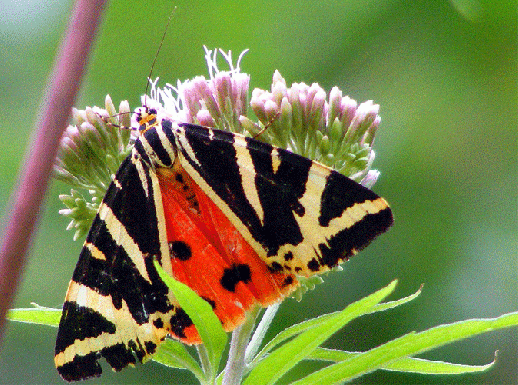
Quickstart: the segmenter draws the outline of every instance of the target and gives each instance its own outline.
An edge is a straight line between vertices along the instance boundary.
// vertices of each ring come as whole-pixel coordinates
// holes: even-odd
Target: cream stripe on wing
[[[262,224],[264,224],[264,212],[259,197],[255,181],[256,173],[250,153],[247,147],[247,144],[245,138],[240,136],[235,136],[235,142],[233,146],[236,152],[236,161],[239,167],[239,171],[241,178],[241,182],[246,198],[255,211]]]
[[[272,150],[271,154],[272,160],[272,170],[274,174],[276,174],[280,166],[281,162],[279,155],[278,149],[275,147],[273,147]]]
[[[149,197],[149,189],[146,170],[140,157],[135,149],[133,149],[132,160],[132,162],[135,166],[137,170],[142,187],[146,195],[146,197]]]
[[[169,156],[171,160],[171,164],[172,162],[173,164],[176,157],[175,151],[172,144],[167,137],[164,131],[162,126],[156,128],[156,131],[163,147]]]
[[[90,252],[93,258],[106,261],[106,257],[104,253],[96,247],[93,243],[89,242],[85,242],[84,247],[88,249]]]
[[[115,243],[123,247],[127,254],[134,264],[142,277],[143,277],[150,283],[152,283],[148,275],[143,256],[143,254],[138,245],[127,232],[124,225],[119,221],[109,206],[102,202],[98,212],[99,218],[105,222],[107,229]]]
[[[358,203],[350,207],[345,210],[340,217],[334,218],[329,222],[329,227],[336,227],[349,228],[351,227],[362,219],[369,214],[376,214],[385,209],[389,207],[387,202],[383,198],[379,197],[374,200],[367,200],[361,203]]]
[[[198,160],[194,152],[185,135],[185,129],[182,127],[178,127],[174,130],[175,138],[176,138],[178,142],[178,146],[184,150],[187,154],[190,159],[200,167],[201,167],[201,165]],[[178,151],[178,155],[180,158],[180,151]],[[210,133],[212,133],[212,130],[209,130]]]
[[[168,274],[172,275],[172,267],[167,239],[167,230],[162,198],[159,181],[157,176],[154,170],[149,170],[149,176],[151,180],[152,193],[154,201],[156,218],[157,218],[158,235],[160,246],[160,252],[162,257],[160,261],[161,266]]]

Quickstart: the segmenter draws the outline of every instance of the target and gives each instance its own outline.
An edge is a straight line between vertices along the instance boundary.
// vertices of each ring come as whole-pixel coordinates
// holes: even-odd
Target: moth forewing
[[[180,130],[175,130],[179,147],[178,152],[182,165],[204,191],[218,206],[270,267],[309,276],[329,269],[364,247],[392,224],[392,217],[388,203],[370,190],[329,168],[319,163],[290,152],[244,136],[182,123]]]

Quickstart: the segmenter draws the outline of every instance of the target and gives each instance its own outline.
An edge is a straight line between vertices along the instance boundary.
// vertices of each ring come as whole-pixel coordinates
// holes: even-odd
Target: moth
[[[326,166],[285,150],[239,134],[188,124],[179,124],[167,119],[157,120],[155,110],[147,110],[138,114],[141,132],[130,155],[122,163],[106,193],[85,242],[67,291],[55,349],[55,364],[61,376],[69,382],[101,375],[99,360],[102,356],[117,371],[148,357],[168,335],[190,344],[201,343],[200,338],[190,318],[177,304],[173,295],[159,277],[152,261],[156,259],[167,273],[190,287],[209,303],[228,332],[243,322],[246,311],[257,304],[264,307],[281,300],[299,286],[298,277],[307,277],[327,271],[358,252],[391,226],[393,218],[387,202],[368,189]]]

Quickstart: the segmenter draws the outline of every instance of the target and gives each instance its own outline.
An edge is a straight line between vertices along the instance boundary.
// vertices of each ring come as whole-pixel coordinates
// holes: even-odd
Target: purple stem
[[[0,249],[0,341],[4,331],[5,316],[13,301],[27,254],[32,234],[34,230],[50,179],[61,136],[68,122],[87,62],[91,46],[100,23],[106,0],[76,0],[66,33],[60,47],[46,93],[26,156],[26,162],[20,175],[18,185],[11,198],[9,207],[12,207]]]

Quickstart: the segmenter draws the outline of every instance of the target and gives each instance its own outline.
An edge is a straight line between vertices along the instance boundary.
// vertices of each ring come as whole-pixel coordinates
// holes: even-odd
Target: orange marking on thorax
[[[243,322],[246,311],[257,303],[265,307],[275,302],[291,292],[298,284],[296,278],[287,274],[270,272],[265,263],[246,241],[231,222],[205,193],[199,187],[177,162],[171,169],[162,168],[157,170],[166,221],[168,243],[175,249],[185,243],[190,249],[190,258],[186,258],[184,254],[171,257],[173,276],[178,280],[186,284],[211,303],[225,330],[230,331]],[[247,282],[240,281],[236,283],[233,291],[226,289],[222,283],[222,277],[233,267],[247,265],[250,272],[250,278]],[[187,343],[200,343],[196,329],[192,326],[186,329],[187,338],[182,340]],[[287,278],[294,281],[288,285],[284,284]]]
[[[139,134],[142,135],[148,130],[158,125],[156,113],[155,109],[151,111],[153,112],[142,112],[140,113],[138,118],[137,118],[139,126]]]

